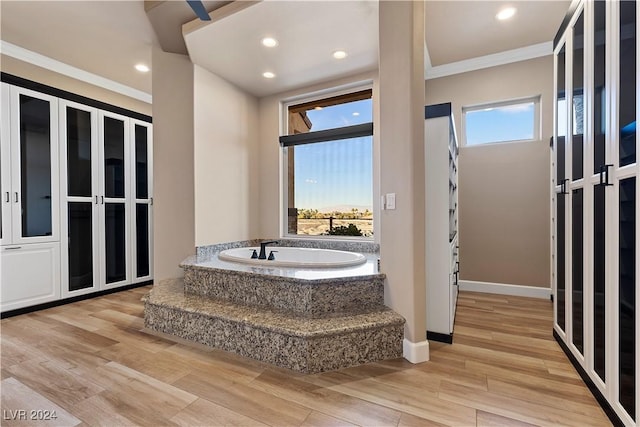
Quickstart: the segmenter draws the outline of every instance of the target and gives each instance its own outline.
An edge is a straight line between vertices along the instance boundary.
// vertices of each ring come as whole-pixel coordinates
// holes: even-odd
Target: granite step
[[[402,357],[402,343],[404,335],[404,318],[388,308],[376,308],[367,312],[348,313],[322,318],[308,318],[293,313],[252,306],[185,293],[184,282],[181,278],[157,282],[145,300],[145,326],[152,330],[169,334],[293,370],[306,373],[328,371],[380,360]]]

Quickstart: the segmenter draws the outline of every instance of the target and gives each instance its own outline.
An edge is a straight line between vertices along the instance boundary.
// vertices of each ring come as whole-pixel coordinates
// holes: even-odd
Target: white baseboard
[[[403,357],[410,362],[414,364],[425,362],[429,360],[429,342],[426,340],[421,342],[415,343],[410,341],[405,338],[403,341]]]
[[[547,287],[524,286],[518,285],[497,283],[460,280],[459,283],[459,290],[464,291],[480,292],[487,293],[507,295],[528,297],[545,299],[549,299],[551,294],[551,289]]]

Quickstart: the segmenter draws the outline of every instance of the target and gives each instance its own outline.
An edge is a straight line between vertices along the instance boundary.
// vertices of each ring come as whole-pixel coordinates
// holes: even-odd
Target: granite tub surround
[[[196,256],[204,258],[210,257],[224,250],[237,248],[244,247],[259,246],[259,243],[264,239],[255,239],[251,240],[240,241],[221,243],[196,247]]]
[[[300,268],[261,266],[218,259],[218,252],[228,249],[259,246],[260,240],[232,242],[197,248],[197,254],[183,261],[184,279],[163,281],[156,284],[145,300],[145,326],[152,330],[169,334],[301,372],[312,373],[343,368],[369,362],[402,357],[405,320],[401,316],[384,306],[384,285],[385,275],[378,272],[377,245],[372,242],[347,242],[315,241],[304,246],[305,241],[297,239],[277,239],[280,246],[295,246],[334,250],[366,249],[372,252],[362,251],[367,262],[356,266],[336,268]]]
[[[314,318],[349,312],[367,312],[384,308],[384,275],[378,275],[365,279],[357,278],[306,280],[243,272],[194,267],[184,268],[185,291],[190,294],[227,301],[254,307],[264,307],[286,312],[291,312],[300,316]]]
[[[369,265],[332,269],[265,268],[219,260],[216,255],[206,258],[191,258],[180,264],[184,271],[185,291],[191,294],[228,301],[249,306],[272,308],[277,310],[291,312],[304,317],[320,317],[348,312],[367,312],[384,308],[384,274],[374,272],[377,262],[372,259],[368,260]]]
[[[298,316],[294,313],[238,304],[232,302],[203,297],[186,292],[183,281],[177,278],[156,283],[145,300],[145,327],[159,332],[166,333],[272,364],[305,373],[312,373],[344,368],[369,362],[402,357],[402,343],[404,335],[404,318],[387,308],[312,319]]]
[[[333,239],[318,239],[316,240],[304,238],[286,238],[282,239],[273,239],[279,241],[279,246],[294,247],[318,249],[326,249],[347,251],[363,253],[370,253],[375,254],[379,253],[379,244],[374,242],[364,241],[335,240]]]
[[[259,265],[235,262],[219,259],[218,252],[207,252],[188,257],[179,266],[184,269],[196,267],[206,269],[214,269],[243,272],[258,275],[276,276],[295,279],[308,280],[351,278],[359,277],[366,278],[377,275],[384,279],[385,275],[378,272],[378,254],[370,253],[362,253],[367,260],[362,264],[348,267],[330,268],[304,268],[286,267],[266,265]],[[266,250],[277,250],[275,246],[268,246]],[[253,246],[247,245],[248,248]]]
[[[207,257],[227,249],[231,249],[243,247],[259,246],[259,243],[263,241],[278,241],[278,244],[273,246],[298,247],[302,248],[325,249],[341,250],[354,252],[375,254],[379,253],[379,244],[374,242],[325,239],[279,238],[259,239],[222,243],[196,247],[196,255]]]

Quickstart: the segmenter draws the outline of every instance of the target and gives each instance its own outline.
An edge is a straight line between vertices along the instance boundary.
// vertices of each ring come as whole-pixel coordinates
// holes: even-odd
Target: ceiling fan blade
[[[189,5],[193,10],[199,19],[205,21],[210,21],[211,19],[203,4],[201,0],[186,0]]]

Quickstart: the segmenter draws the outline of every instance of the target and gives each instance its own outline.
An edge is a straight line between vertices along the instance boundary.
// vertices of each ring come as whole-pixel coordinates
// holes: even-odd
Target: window
[[[371,89],[360,91],[307,102],[285,105],[287,121],[287,135],[280,137],[285,163],[284,175],[286,204],[285,215],[286,235],[333,236],[356,236],[373,237],[373,134]]]
[[[469,146],[502,142],[539,140],[540,117],[539,108],[539,97],[534,97],[519,100],[499,102],[468,107],[463,107],[462,111],[463,115],[464,145]]]

